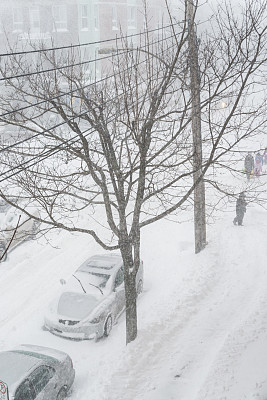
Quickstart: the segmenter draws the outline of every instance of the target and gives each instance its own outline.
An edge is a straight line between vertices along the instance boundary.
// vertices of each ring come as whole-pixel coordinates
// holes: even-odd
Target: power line
[[[82,89],[83,90],[93,85],[95,85],[110,78],[112,78],[117,75],[126,72],[131,69],[146,62],[146,60],[125,69],[123,71],[119,71],[118,73],[110,75],[107,77],[101,79],[96,82],[89,84],[81,88],[76,89],[68,92],[64,92],[63,94],[42,101],[38,103],[32,104],[26,107],[3,114],[0,115],[0,117],[7,115],[33,107],[43,104],[49,101],[54,100],[67,95],[73,93]],[[66,121],[64,121],[38,133],[28,138],[22,140],[13,144],[0,149],[0,153],[10,149],[26,142],[44,134],[67,123],[68,122],[80,117],[80,116],[84,114],[84,113],[78,115],[71,118]],[[153,44],[157,43],[162,41],[162,40],[152,43]],[[169,48],[165,51],[169,51],[170,49]]]
[[[68,140],[64,141],[64,143],[62,143],[48,150],[40,157],[40,155],[35,156],[28,160],[8,170],[1,174],[1,175],[10,173],[10,172],[14,171],[19,168],[21,169],[8,176],[5,176],[2,180],[1,178],[0,183],[11,178],[12,177],[24,171],[26,169],[22,167],[26,165],[28,166],[26,168],[27,169],[35,165],[57,153],[64,149],[64,145],[66,149],[66,144],[70,143],[72,145],[76,143],[79,139],[79,133],[72,138]],[[96,130],[92,127],[80,133],[83,135],[87,132],[88,132],[85,136],[85,138],[92,132]],[[110,123],[115,120],[114,119],[114,117],[115,113],[112,117],[113,119],[108,120],[108,123]],[[27,164],[33,161],[36,161],[31,164],[28,165]],[[119,114],[121,115],[123,111]],[[74,139],[77,137],[76,141]],[[83,114],[79,115],[80,116]]]
[[[56,47],[48,48],[37,49],[35,50],[24,51],[5,53],[0,54],[0,57],[12,56],[29,54],[45,52],[59,50],[69,49],[86,46],[94,45],[104,43],[109,43],[109,42],[121,40],[130,38],[142,35],[169,28],[174,26],[178,24],[178,22],[174,24],[171,24],[150,30],[141,31],[141,32],[134,34],[117,37],[92,42],[82,43],[72,45]]]
[[[69,142],[73,141],[75,139],[75,135],[74,138],[68,140],[58,145],[52,149],[48,150],[40,157],[40,155],[36,156],[13,168],[3,173],[7,174],[19,168],[20,170],[11,175],[4,177],[0,182],[2,182],[23,171],[26,168],[20,168],[34,160],[38,160],[26,167],[28,168],[62,150],[62,146],[65,146]],[[68,120],[54,126],[42,132],[37,133],[34,137],[31,137],[22,141],[16,143],[12,145],[8,146],[0,151],[4,151],[18,145],[23,143],[47,132],[68,122],[77,118],[81,117],[84,113],[75,116]],[[174,36],[174,34],[168,38],[165,38],[152,43],[153,44],[161,42]],[[117,74],[113,74],[108,77],[103,78],[99,82],[105,80],[112,77]],[[72,93],[79,90],[84,89],[87,86],[83,87],[84,88],[79,88],[67,93]],[[133,67],[127,68],[123,71],[119,71],[118,74],[125,71],[129,70],[135,66],[131,66]],[[23,108],[23,109],[36,106],[38,103],[28,106]],[[96,85],[98,82],[94,82],[86,86]],[[52,99],[47,99],[39,103],[44,103]],[[55,97],[66,96],[66,92],[61,95]],[[137,64],[138,66],[147,60],[145,60]],[[12,113],[19,110],[16,110],[9,113]],[[83,134],[88,130],[80,133]],[[76,135],[77,137],[80,135]],[[165,50],[168,51],[169,49]]]
[[[104,81],[117,75],[118,74],[113,74],[96,81],[84,86],[81,88],[74,89],[68,92],[64,92],[64,93],[48,99],[44,100],[41,101],[34,104],[31,104],[15,110],[10,111],[0,114],[0,118],[18,112],[23,111],[32,107],[35,107],[45,103],[52,100],[55,100],[66,95],[68,95],[76,92],[82,89],[84,89],[97,84]],[[171,39],[174,35],[172,35],[168,37],[157,41],[152,42],[152,45],[163,42],[165,40]],[[33,74],[37,74],[43,72],[41,71],[39,72],[26,74],[23,76],[29,76]],[[146,47],[145,44],[144,46],[140,46],[139,49],[142,49]],[[96,60],[92,60],[90,61],[95,61],[99,59],[94,59]],[[123,71],[122,72],[128,71],[127,70],[127,69]],[[127,51],[124,53],[123,54],[127,54]],[[52,70],[57,70],[57,68],[56,68]],[[115,55],[119,55],[121,54],[117,54]]]
[[[71,68],[77,66],[89,64],[94,62],[99,61],[112,57],[114,54],[110,54],[110,55],[98,58],[91,60],[82,61],[77,63],[61,66],[54,68],[39,71],[31,72],[23,74],[12,76],[1,78],[0,77],[0,81],[4,81],[26,77],[37,75],[44,73],[52,72],[68,68]],[[130,50],[132,51],[135,49],[130,49],[121,53],[117,53],[116,55],[120,55],[125,54]]]
[[[5,174],[5,175],[20,168],[21,169],[8,176],[5,176],[2,180],[1,178],[0,183],[11,178],[12,177],[22,172],[26,169],[28,169],[33,166],[59,152],[65,148],[68,148],[65,146],[69,143],[72,145],[76,143],[79,139],[80,137],[79,133],[72,138],[64,141],[64,143],[61,143],[53,148],[48,150],[40,157],[40,155],[35,156],[28,160],[4,172],[2,175]],[[92,132],[96,130],[92,127],[80,133],[83,135],[87,132],[88,132],[85,136],[85,138]],[[113,117],[117,114],[113,114],[107,122],[108,123],[110,123],[114,121]],[[72,119],[80,117],[85,113],[77,115],[79,116],[77,116],[72,118]],[[138,104],[142,102],[145,96],[143,96],[138,103]],[[25,168],[21,168],[26,165],[28,166]],[[28,164],[33,161],[35,161],[31,164]],[[122,111],[121,111],[120,115],[124,112]],[[113,99],[108,100],[111,101],[115,99]]]

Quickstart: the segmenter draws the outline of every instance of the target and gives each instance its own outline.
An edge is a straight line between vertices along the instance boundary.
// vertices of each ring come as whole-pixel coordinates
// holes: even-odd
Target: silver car
[[[73,367],[71,358],[66,353],[53,349],[40,346],[28,345],[22,345],[13,350],[0,352],[0,399],[7,400],[61,400],[66,398],[67,394],[73,383],[75,375],[75,371]]]
[[[19,210],[13,207],[9,207],[4,213],[0,213],[0,258],[3,254],[8,246],[8,250],[14,249],[17,246],[24,241],[29,239],[33,239],[37,233],[40,225],[39,221],[29,217],[25,214],[24,214]],[[31,212],[35,217],[39,218],[39,211],[35,208],[31,208]],[[6,253],[2,260],[3,262],[6,258]]]
[[[44,328],[59,336],[75,339],[89,339],[93,338],[97,339],[110,334],[112,327],[125,308],[124,268],[121,256],[116,254],[108,254],[104,255],[96,255],[86,260],[77,270],[69,280],[67,284],[63,286],[63,290],[50,305],[44,321]],[[136,278],[136,286],[137,294],[141,293],[143,288],[143,263],[141,263]]]

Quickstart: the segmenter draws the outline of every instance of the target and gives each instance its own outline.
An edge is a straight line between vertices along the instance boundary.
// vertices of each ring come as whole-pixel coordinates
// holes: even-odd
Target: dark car
[[[24,214],[19,210],[13,207],[10,207],[3,213],[0,212],[0,258],[5,262],[7,255],[5,253],[7,246],[9,251],[13,249],[26,240],[35,238],[40,226],[40,222],[38,220],[31,218]],[[34,207],[29,207],[31,214],[38,218],[39,214],[38,210]]]
[[[66,398],[67,394],[73,383],[75,374],[71,358],[65,353],[57,350],[40,346],[26,345],[22,345],[14,350],[0,352],[0,399],[7,400],[62,400]]]

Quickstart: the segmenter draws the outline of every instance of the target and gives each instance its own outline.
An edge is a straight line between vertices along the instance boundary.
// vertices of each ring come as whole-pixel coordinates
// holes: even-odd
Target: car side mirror
[[[67,284],[66,283],[66,280],[62,278],[60,280],[60,284],[63,285]]]

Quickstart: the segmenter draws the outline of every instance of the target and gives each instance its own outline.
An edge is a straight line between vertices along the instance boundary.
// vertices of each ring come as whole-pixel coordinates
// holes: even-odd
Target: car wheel
[[[137,295],[137,296],[141,294],[143,290],[143,282],[141,278],[138,282],[137,287],[137,291],[136,289]]]
[[[112,316],[111,318],[110,314],[106,320],[104,327],[104,336],[107,336],[105,337],[109,336],[110,333],[112,329]]]
[[[64,400],[67,396],[67,392],[65,388],[63,387],[58,393],[56,400]]]

